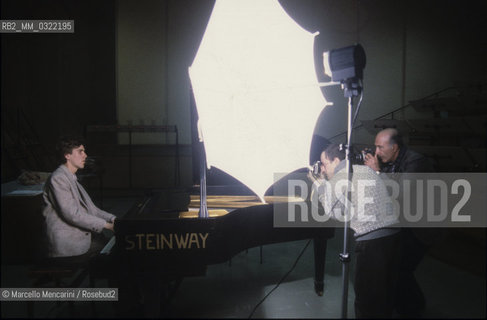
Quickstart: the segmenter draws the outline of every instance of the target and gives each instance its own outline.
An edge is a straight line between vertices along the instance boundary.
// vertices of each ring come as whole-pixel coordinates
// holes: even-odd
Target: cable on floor
[[[297,258],[294,263],[290,270],[283,276],[270,292],[265,295],[262,299],[254,308],[250,314],[248,318],[250,320],[257,309],[267,298],[273,291],[277,289],[280,285],[294,269],[302,256],[309,245],[311,241],[311,238],[306,244]]]

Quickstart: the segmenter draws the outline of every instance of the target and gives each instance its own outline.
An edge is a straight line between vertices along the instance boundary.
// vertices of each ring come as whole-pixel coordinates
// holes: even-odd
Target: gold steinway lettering
[[[138,238],[138,249],[141,250],[142,250],[142,238],[146,235],[144,234],[138,234],[134,235]]]
[[[192,248],[192,244],[195,243],[198,249],[199,247],[200,249],[200,243],[199,245],[198,237],[196,233],[191,233],[190,236],[190,240],[189,244],[188,249],[191,249]]]
[[[129,245],[124,249],[129,250],[133,250],[135,247],[135,243],[132,239],[131,241],[131,237],[130,235],[126,235],[125,238],[125,242]]]
[[[189,235],[190,234],[186,233],[184,238],[183,234],[182,236],[181,234],[179,238],[177,234],[174,234],[174,236],[176,239],[176,243],[178,247],[178,249],[185,249],[187,248],[187,244]]]
[[[171,249],[169,250],[178,249],[198,249],[202,248],[205,249],[207,245],[207,240],[210,233],[194,233],[176,234],[178,233],[163,234],[147,233],[149,234],[140,233],[133,235],[125,235],[126,250],[160,250]]]
[[[173,249],[173,234],[170,234],[169,237],[169,242],[168,240],[164,234],[160,234],[161,242],[161,249],[164,249],[165,245],[170,249]]]
[[[155,234],[156,242],[156,249],[159,249],[157,250],[161,249],[160,246],[160,239],[159,234]]]
[[[205,233],[204,237],[202,233],[199,233],[199,235],[200,237],[203,242],[202,248],[206,248],[206,239],[207,239],[209,234],[207,233]]]
[[[156,248],[151,244],[154,242],[153,237],[156,235],[152,234],[146,234],[146,249],[149,250],[153,250]]]

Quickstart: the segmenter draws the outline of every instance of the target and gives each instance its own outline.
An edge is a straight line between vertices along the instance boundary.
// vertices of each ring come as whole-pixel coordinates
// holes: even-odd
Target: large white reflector
[[[215,166],[241,181],[263,200],[264,192],[274,183],[274,173],[288,173],[308,165],[311,141],[316,121],[326,102],[319,88],[315,72],[313,48],[314,35],[301,28],[284,10],[276,0],[217,0],[200,46],[189,72],[199,117],[199,124],[204,140],[208,167]]]

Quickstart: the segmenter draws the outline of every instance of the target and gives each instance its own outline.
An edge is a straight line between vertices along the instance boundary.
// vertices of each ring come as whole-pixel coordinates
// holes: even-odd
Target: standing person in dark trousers
[[[413,317],[419,316],[425,307],[426,301],[423,293],[415,277],[414,272],[432,243],[439,236],[439,230],[428,228],[403,228],[401,233],[402,250],[397,289],[395,310],[401,315]],[[389,128],[381,131],[376,135],[375,142],[375,155],[370,154],[366,154],[364,164],[376,171],[388,173],[407,173],[430,172],[434,171],[432,165],[428,159],[422,155],[408,148],[404,145],[402,137],[397,129]]]
[[[389,318],[393,316],[394,296],[400,252],[400,229],[393,226],[399,222],[393,211],[392,201],[387,192],[386,186],[379,175],[368,167],[363,165],[353,165],[352,188],[352,199],[349,211],[350,226],[353,230],[356,243],[355,250],[356,257],[354,286],[355,296],[355,317],[360,318]],[[345,193],[336,192],[338,185],[346,181],[346,168],[345,153],[335,144],[330,144],[321,155],[321,171],[327,179],[315,179],[311,173],[309,177],[313,182],[313,187],[318,193],[318,198],[324,209],[324,213],[333,219],[338,219],[337,214],[348,214],[344,210]],[[365,183],[368,187],[360,188]]]

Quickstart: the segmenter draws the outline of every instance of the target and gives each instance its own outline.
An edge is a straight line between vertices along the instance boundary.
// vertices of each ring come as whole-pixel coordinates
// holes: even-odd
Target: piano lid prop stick
[[[202,133],[201,128],[198,120],[198,133],[200,144],[200,160],[201,158],[200,165],[200,205],[199,218],[208,218],[209,216],[207,205],[206,181],[206,155],[204,146],[204,142]]]

